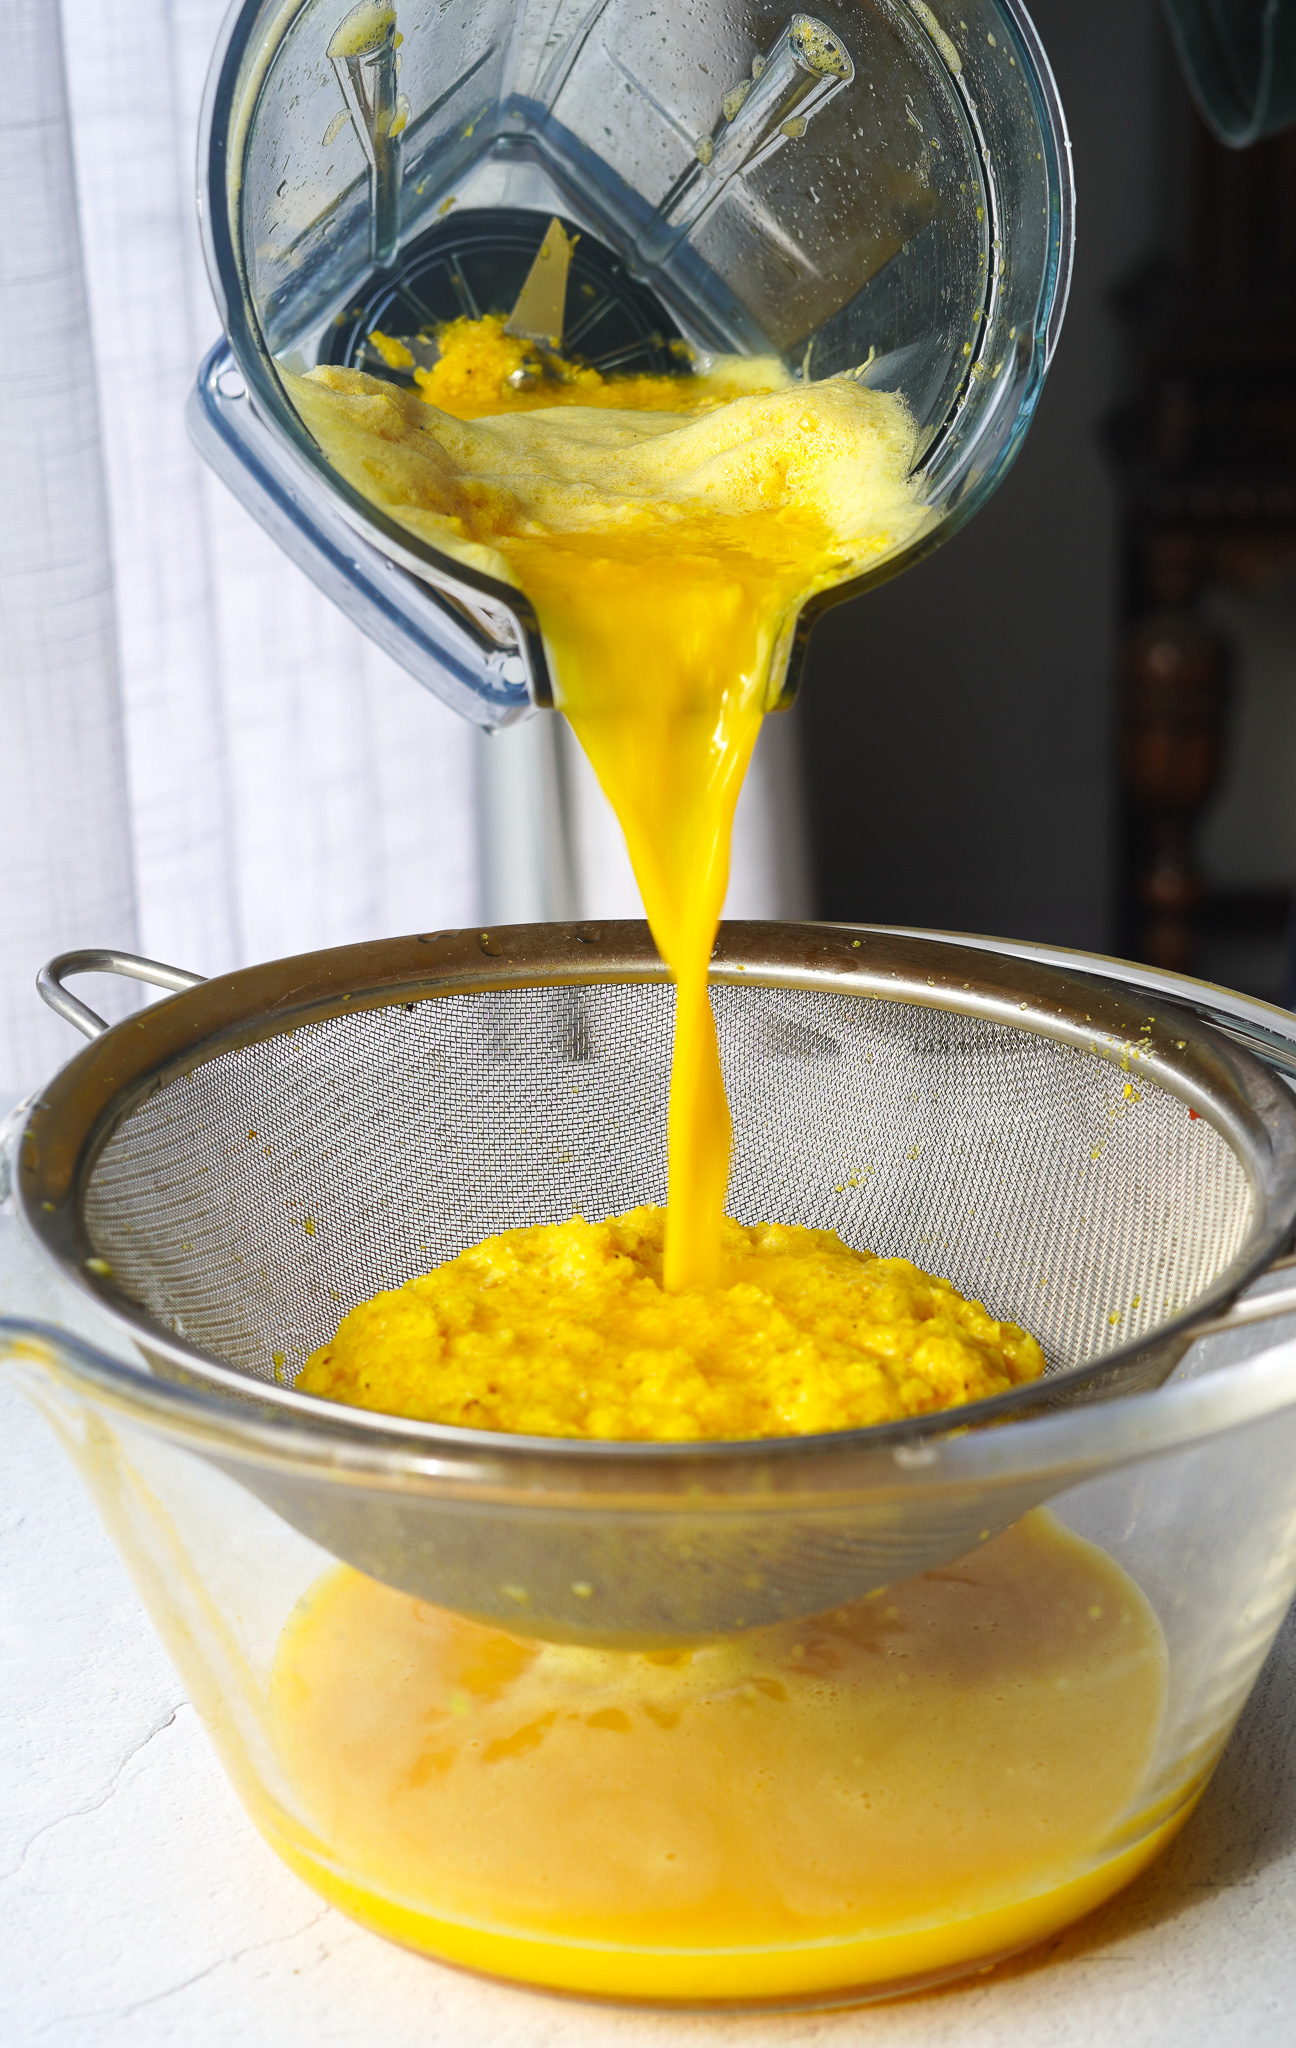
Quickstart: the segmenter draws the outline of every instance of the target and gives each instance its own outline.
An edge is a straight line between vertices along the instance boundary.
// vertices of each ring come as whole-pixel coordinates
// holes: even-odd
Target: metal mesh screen
[[[288,1380],[355,1302],[406,1280],[498,1229],[583,1214],[592,1219],[665,1196],[665,1127],[674,994],[658,983],[443,996],[314,1023],[215,1057],[157,1092],[122,1121],[100,1154],[86,1191],[86,1228],[120,1285],[165,1326],[245,1372]],[[1031,1033],[914,1005],[820,992],[725,986],[712,991],[736,1133],[728,1208],[737,1218],[832,1226],[851,1245],[910,1257],[1037,1333],[1054,1370],[1096,1358],[1189,1304],[1238,1252],[1251,1218],[1246,1172],[1214,1127],[1143,1076]]]

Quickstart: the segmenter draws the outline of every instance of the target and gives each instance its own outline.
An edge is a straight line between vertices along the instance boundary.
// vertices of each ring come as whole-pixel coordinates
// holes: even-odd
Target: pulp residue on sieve
[[[1036,1340],[901,1258],[879,1258],[844,1246],[833,1231],[723,1221],[719,1288],[705,1294],[676,1295],[662,1289],[664,1212],[643,1207],[595,1224],[581,1219],[506,1231],[347,1313],[334,1336],[311,1355],[295,1383],[300,1391],[396,1414],[472,1428],[621,1440],[727,1440],[866,1427],[990,1397],[1042,1374],[1045,1360]]]

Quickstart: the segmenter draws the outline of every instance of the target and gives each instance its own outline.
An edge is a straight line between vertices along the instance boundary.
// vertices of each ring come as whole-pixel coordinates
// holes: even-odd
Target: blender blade
[[[567,235],[559,218],[555,215],[550,220],[536,257],[505,325],[505,332],[557,351],[561,350],[565,324],[565,311],[569,266],[577,238]]]

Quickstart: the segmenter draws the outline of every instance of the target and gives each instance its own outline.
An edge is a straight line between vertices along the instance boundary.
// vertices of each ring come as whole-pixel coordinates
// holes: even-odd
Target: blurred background
[[[926,563],[820,624],[798,708],[769,723],[739,818],[729,914],[831,917],[975,931],[1111,951],[1291,1001],[1288,932],[1296,827],[1296,147],[1284,135],[1236,153],[1209,138],[1184,85],[1159,0],[1033,0],[1074,138],[1080,204],[1077,272],[1059,354],[1018,467],[973,524]],[[219,329],[201,262],[193,200],[197,112],[222,0],[0,0],[11,88],[0,121],[0,296],[11,357],[0,391],[0,703],[9,769],[7,830],[0,837],[0,1094],[30,1088],[77,1048],[72,1033],[37,1004],[31,981],[43,959],[71,945],[114,944],[203,972],[380,934],[539,916],[638,914],[631,876],[600,796],[558,721],[542,718],[492,741],[461,724],[351,628],[252,523],[190,450],[182,415],[197,363]]]
[[[1296,151],[1291,131],[1237,152],[1213,139],[1191,101],[1159,0],[1035,0],[1031,10],[1053,65],[1073,139],[1079,200],[1076,272],[1062,342],[1021,457],[999,494],[953,543],[908,574],[822,623],[800,711],[819,914],[980,932],[1096,949],[1202,975],[1269,1000],[1292,1001],[1288,935],[1296,845]],[[1185,0],[1185,16],[1243,14],[1230,0]]]

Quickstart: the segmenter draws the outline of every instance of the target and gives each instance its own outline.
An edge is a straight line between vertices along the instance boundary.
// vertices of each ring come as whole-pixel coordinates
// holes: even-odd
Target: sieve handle
[[[1198,1014],[1223,1034],[1252,1052],[1261,1060],[1291,1080],[1296,1081],[1296,1045],[1263,1026],[1230,1013],[1217,1010],[1204,1003],[1199,1002],[1194,1005]]]
[[[1237,1299],[1220,1315],[1193,1327],[1191,1334],[1192,1340],[1223,1333],[1254,1324],[1296,1313],[1296,1254],[1275,1260],[1266,1270],[1265,1278],[1272,1274],[1286,1274],[1285,1283],[1262,1294],[1251,1294]]]
[[[204,976],[132,954],[110,949],[86,949],[58,955],[39,971],[36,982],[37,991],[50,1008],[92,1040],[109,1030],[108,1022],[65,989],[63,977],[88,972],[122,975],[176,992],[183,992],[205,982]]]

